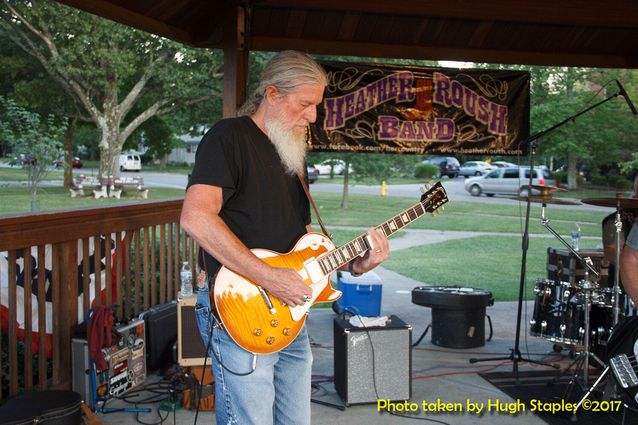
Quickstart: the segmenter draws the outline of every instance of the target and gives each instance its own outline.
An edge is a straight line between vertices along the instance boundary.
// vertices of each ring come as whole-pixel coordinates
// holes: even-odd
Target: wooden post
[[[224,24],[224,41],[223,39],[224,58],[223,117],[235,117],[237,109],[242,105],[246,98],[246,90],[248,70],[248,49],[245,43],[246,38],[245,29],[245,10],[240,6],[235,7],[230,7],[227,11]]]

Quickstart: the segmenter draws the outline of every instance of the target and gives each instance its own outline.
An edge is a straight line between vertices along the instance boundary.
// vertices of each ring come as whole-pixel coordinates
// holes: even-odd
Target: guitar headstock
[[[420,201],[424,208],[426,212],[432,213],[434,216],[438,211],[443,209],[443,205],[448,202],[447,194],[444,188],[440,182],[433,185],[427,184],[421,189],[422,193]]]

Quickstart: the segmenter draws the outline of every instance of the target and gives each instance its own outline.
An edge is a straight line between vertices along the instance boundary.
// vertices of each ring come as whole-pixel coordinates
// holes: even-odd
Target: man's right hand
[[[292,307],[305,304],[304,296],[309,297],[313,297],[312,288],[306,284],[298,273],[291,269],[283,268],[276,268],[272,267],[265,279],[259,282],[264,290],[270,294],[278,298],[287,305]]]

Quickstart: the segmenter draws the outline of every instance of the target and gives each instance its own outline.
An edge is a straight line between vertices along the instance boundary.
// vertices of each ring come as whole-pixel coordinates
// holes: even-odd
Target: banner
[[[528,72],[503,70],[455,69],[394,65],[320,62],[330,77],[322,104],[317,107],[317,119],[310,129],[309,150],[316,151],[479,155],[525,155],[527,148],[525,141],[529,134],[530,90],[530,76]]]

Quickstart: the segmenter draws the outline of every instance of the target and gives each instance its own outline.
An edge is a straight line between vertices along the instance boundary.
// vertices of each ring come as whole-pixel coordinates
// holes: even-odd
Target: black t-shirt
[[[197,150],[195,164],[187,186],[202,184],[222,187],[223,203],[220,216],[236,236],[250,249],[259,248],[269,249],[282,253],[288,252],[302,235],[306,233],[306,225],[310,223],[309,203],[297,176],[292,176],[286,173],[273,144],[249,116],[225,119],[219,122],[205,134]],[[214,258],[205,252],[207,272],[213,276],[222,265]]]

